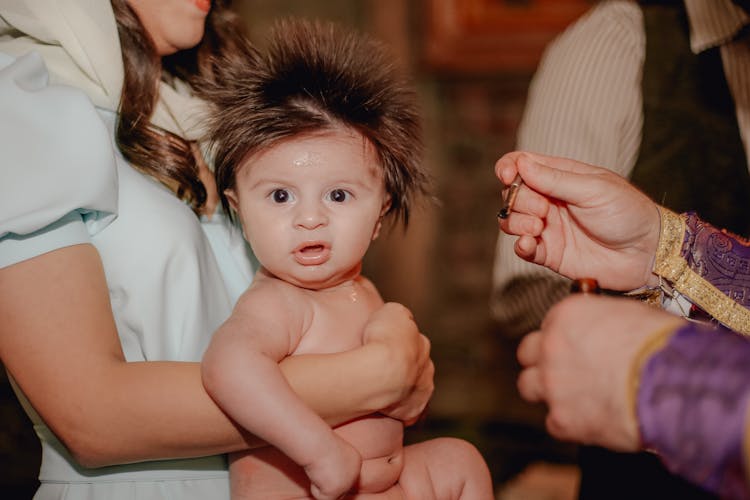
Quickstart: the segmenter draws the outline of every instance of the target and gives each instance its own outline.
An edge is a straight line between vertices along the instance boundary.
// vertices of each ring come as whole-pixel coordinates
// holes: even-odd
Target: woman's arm
[[[330,424],[342,423],[354,417],[376,412],[401,420],[407,425],[415,423],[424,410],[434,390],[434,366],[430,357],[430,341],[418,331],[411,312],[404,306],[397,303],[386,303],[382,308],[371,315],[363,336],[365,344],[357,349],[337,354],[309,355],[297,355],[283,360],[281,366],[291,386],[320,415]],[[333,357],[337,358],[340,371],[332,367],[324,372],[315,368],[325,360]],[[316,379],[305,375],[316,371]],[[352,409],[357,409],[356,414],[352,414]],[[349,414],[350,418],[340,417]]]
[[[4,318],[0,340],[0,355],[6,367],[38,413],[82,465],[92,466],[152,459],[215,454],[229,449],[258,444],[251,437],[244,437],[203,392],[198,363],[150,362],[126,363],[117,335],[102,266],[95,248],[89,245],[75,245],[44,254],[0,270],[0,317]]]
[[[44,421],[66,445],[82,465],[95,466],[155,459],[200,456],[242,449],[260,444],[256,438],[245,434],[216,406],[203,389],[199,363],[163,362],[126,362],[121,349],[111,311],[102,265],[96,250],[90,244],[67,247],[0,269],[0,356],[5,366]],[[427,403],[424,392],[431,393],[431,374],[427,382],[422,374],[431,372],[431,365],[419,332],[415,329],[381,336],[381,343],[346,353],[317,356],[295,362],[291,359],[282,367],[291,384],[304,400],[330,423],[335,424],[400,401],[410,402],[408,394],[418,394],[416,407]],[[347,391],[337,392],[322,389],[328,381],[334,380]],[[395,376],[383,376],[382,366],[394,366]],[[396,331],[404,324],[392,321]],[[415,363],[421,367],[406,367],[406,363]]]

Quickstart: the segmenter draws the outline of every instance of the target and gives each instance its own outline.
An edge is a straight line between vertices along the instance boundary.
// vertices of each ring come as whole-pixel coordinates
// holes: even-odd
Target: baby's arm
[[[241,426],[277,448],[305,470],[312,483],[312,495],[318,499],[338,498],[354,484],[360,471],[361,458],[356,450],[339,436],[317,415],[298,398],[282,375],[278,362],[293,352],[309,323],[312,313],[298,294],[281,283],[263,282],[254,284],[240,299],[231,316],[216,332],[203,358],[202,373],[205,388],[223,410]]]

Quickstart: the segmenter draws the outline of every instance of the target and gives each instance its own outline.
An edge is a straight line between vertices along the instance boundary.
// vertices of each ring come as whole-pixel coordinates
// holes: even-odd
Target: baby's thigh
[[[303,470],[274,448],[270,447],[265,447],[251,452],[246,451],[229,454],[229,469],[231,500],[246,500],[277,498],[298,499],[305,499],[310,498],[309,487],[309,481]]]

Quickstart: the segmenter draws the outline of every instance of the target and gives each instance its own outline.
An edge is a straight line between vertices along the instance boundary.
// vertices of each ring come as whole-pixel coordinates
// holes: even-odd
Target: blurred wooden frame
[[[529,72],[534,70],[545,47],[556,35],[593,5],[596,0],[423,0],[426,4],[429,19],[426,24],[424,61],[429,68],[440,72],[457,73]]]

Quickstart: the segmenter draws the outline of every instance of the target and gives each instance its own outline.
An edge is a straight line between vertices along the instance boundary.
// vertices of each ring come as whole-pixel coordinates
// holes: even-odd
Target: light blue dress
[[[240,233],[219,214],[210,221],[200,221],[188,207],[160,184],[132,169],[114,145],[115,113],[94,107],[90,100],[77,89],[47,84],[47,69],[37,53],[14,58],[0,53],[0,148],[3,160],[0,170],[0,268],[64,246],[92,242],[103,260],[115,320],[127,361],[160,360],[199,361],[212,333],[229,314],[233,303],[251,281],[252,271],[249,249]],[[172,460],[93,469],[80,468],[28,404],[23,400],[42,443],[41,487],[35,499],[214,499],[229,498],[225,457],[217,456],[187,460]],[[49,118],[51,108],[59,120]]]

